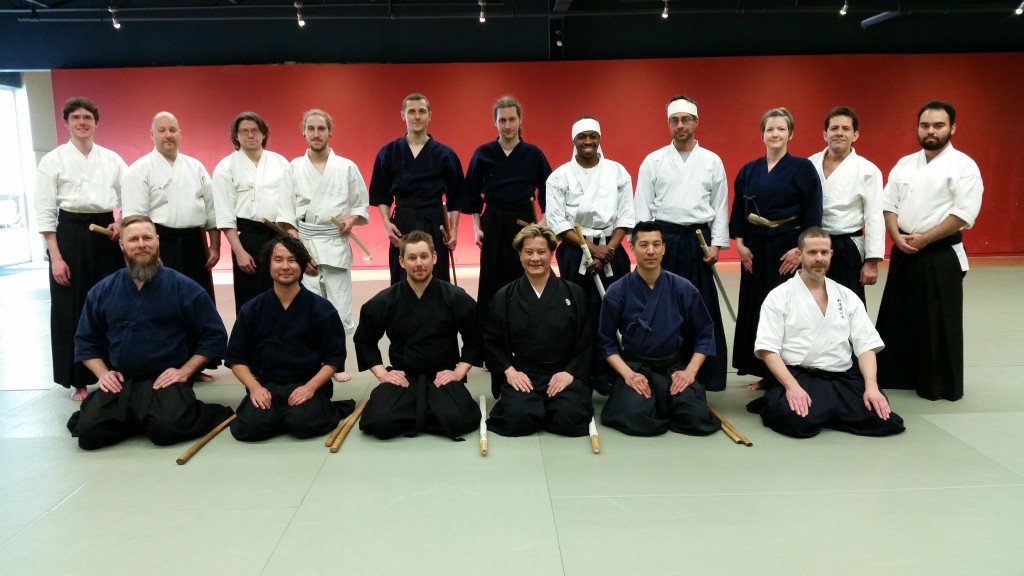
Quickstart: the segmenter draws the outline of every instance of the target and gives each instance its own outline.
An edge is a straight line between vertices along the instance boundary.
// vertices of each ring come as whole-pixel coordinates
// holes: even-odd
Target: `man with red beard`
[[[402,234],[399,245],[399,262],[406,278],[379,293],[363,305],[354,339],[359,371],[370,370],[381,384],[374,389],[367,403],[360,422],[360,429],[381,439],[424,432],[439,434],[454,439],[475,429],[480,417],[478,407],[465,386],[466,376],[473,364],[479,366],[482,358],[482,348],[476,302],[459,287],[449,283],[435,280],[433,273],[438,258],[432,236],[419,230]],[[384,364],[378,344],[386,334],[390,344],[388,353],[390,366]],[[460,352],[458,338],[460,334],[463,344]]]
[[[153,222],[147,216],[135,215],[122,219],[119,243],[128,267],[105,278],[89,291],[75,339],[75,361],[80,362],[98,378],[99,389],[91,392],[67,425],[81,448],[91,450],[114,444],[134,435],[145,434],[157,445],[168,445],[203,436],[232,413],[229,407],[198,402],[191,386],[194,376],[212,358],[223,357],[227,338],[224,326],[211,300],[199,284],[159,262],[159,240]]]
[[[885,345],[872,325],[862,302],[852,290],[826,277],[833,253],[829,234],[820,227],[810,227],[798,236],[798,250],[801,268],[795,276],[770,292],[761,307],[754,354],[766,363],[771,375],[765,379],[767,390],[764,396],[748,404],[747,411],[760,414],[764,425],[782,434],[799,438],[815,437],[824,427],[866,436],[886,436],[904,432],[903,419],[891,411],[887,398],[880,390],[876,376],[876,355]],[[857,358],[858,370],[853,370],[853,356]]]

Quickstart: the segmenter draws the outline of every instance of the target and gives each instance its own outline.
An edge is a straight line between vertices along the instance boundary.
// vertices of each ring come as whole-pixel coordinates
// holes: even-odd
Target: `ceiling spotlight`
[[[478,3],[480,7],[479,22],[482,23],[486,23],[485,5],[487,3],[483,0],[479,0]]]
[[[845,2],[844,3],[842,7],[839,11],[839,16],[843,16],[847,15],[849,6],[848,7],[848,2],[843,1]]]
[[[115,30],[119,30],[121,28],[121,24],[117,16],[117,9],[111,6],[108,9],[111,15],[112,25]]]
[[[301,9],[303,5],[301,2],[295,2],[294,6],[296,9],[296,13],[297,23],[300,28],[305,27],[306,23],[301,12]]]
[[[661,16],[662,19],[666,19],[669,17],[668,6],[668,1],[670,0],[664,0],[664,8],[662,13]]]
[[[1024,14],[1024,1],[1022,1],[1013,12],[1018,16]]]

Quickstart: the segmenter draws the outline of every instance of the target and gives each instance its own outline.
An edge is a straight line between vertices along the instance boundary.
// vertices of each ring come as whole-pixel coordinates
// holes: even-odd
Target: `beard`
[[[950,142],[951,135],[949,135],[944,138],[940,137],[935,137],[935,141],[930,142],[920,137],[918,138],[920,146],[925,150],[932,151],[940,150],[946,146]]]
[[[127,269],[132,278],[137,282],[144,284],[152,280],[156,273],[159,266],[159,256],[158,251],[148,255],[140,255],[134,258],[126,258]]]

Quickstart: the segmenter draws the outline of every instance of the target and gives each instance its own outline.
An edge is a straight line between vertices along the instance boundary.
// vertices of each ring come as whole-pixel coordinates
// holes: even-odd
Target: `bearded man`
[[[128,267],[105,278],[89,291],[75,338],[75,361],[80,362],[97,377],[100,387],[89,395],[67,424],[73,436],[77,436],[81,448],[91,450],[114,444],[134,435],[145,434],[156,445],[168,445],[203,436],[232,413],[229,407],[199,403],[190,385],[198,372],[211,359],[224,357],[227,340],[225,328],[205,290],[194,281],[159,262],[159,240],[154,223],[148,216],[134,215],[121,220],[119,243]]]

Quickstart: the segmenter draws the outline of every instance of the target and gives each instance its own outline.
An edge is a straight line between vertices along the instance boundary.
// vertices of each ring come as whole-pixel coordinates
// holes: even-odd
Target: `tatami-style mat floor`
[[[827,431],[808,441],[776,436],[745,410],[751,378],[730,375],[728,389],[708,396],[755,445],[749,448],[731,443],[726,436],[635,438],[601,428],[602,452],[595,456],[588,440],[542,435],[513,439],[490,435],[490,454],[480,456],[475,436],[462,443],[429,436],[383,442],[353,432],[335,455],[320,440],[281,438],[258,444],[239,444],[226,433],[217,437],[184,467],[174,461],[189,445],[160,448],[141,438],[95,452],[80,451],[64,425],[77,406],[64,389],[51,384],[47,280],[44,268],[5,269],[0,285],[0,575],[307,576],[347,574],[361,576],[439,575],[626,576],[650,574],[779,575],[1017,576],[1024,574],[1024,480],[1024,266],[978,266],[965,277],[966,395],[960,402],[928,402],[907,391],[890,391],[891,405],[906,419],[907,433],[882,440]],[[221,367],[214,383],[195,385],[200,399],[236,406],[244,389]],[[374,379],[366,373],[335,389],[335,399],[368,397]],[[379,273],[357,273],[355,302],[360,303],[386,284]],[[230,285],[218,285],[219,306],[229,327],[233,320]],[[490,376],[474,368],[469,385],[476,396],[487,392]],[[737,293],[738,271],[726,264],[723,276],[733,297]],[[874,317],[882,289],[869,289],[869,309]],[[475,294],[473,271],[460,271],[459,278]]]

